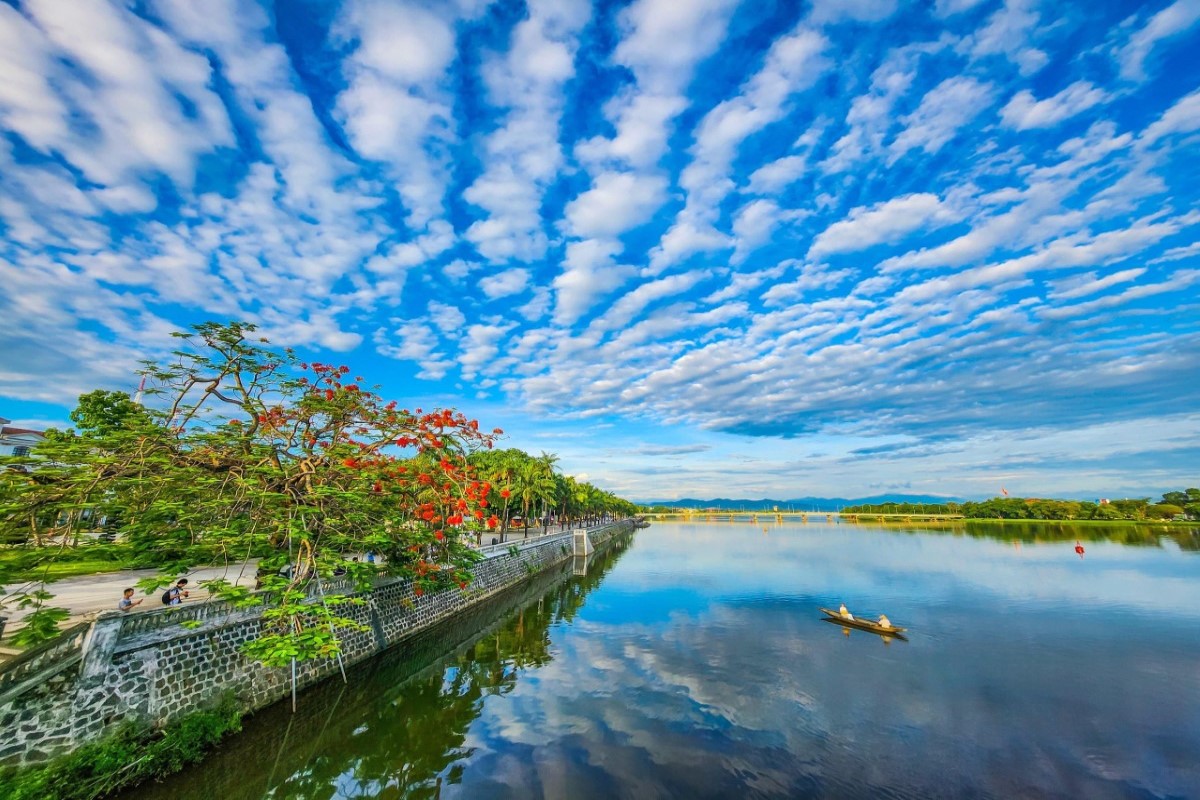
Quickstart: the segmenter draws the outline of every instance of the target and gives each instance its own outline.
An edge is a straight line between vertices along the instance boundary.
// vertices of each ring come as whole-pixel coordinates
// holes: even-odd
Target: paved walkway
[[[126,586],[135,588],[135,597],[144,600],[131,613],[162,607],[161,596],[163,589],[149,595],[136,588],[136,582],[140,579],[158,576],[159,571],[152,569],[102,573],[66,578],[46,585],[46,589],[55,595],[48,603],[53,606],[67,608],[71,615],[68,625],[107,610],[115,610]],[[243,569],[241,564],[224,567],[198,569],[178,577],[186,577],[189,582],[189,597],[184,602],[188,603],[206,600],[210,594],[197,585],[202,581],[222,577],[235,584],[254,586],[257,561],[253,561]],[[30,611],[13,607],[1,613],[9,617],[5,636],[20,625],[20,621]],[[9,591],[18,588],[18,584],[12,583],[5,586]]]

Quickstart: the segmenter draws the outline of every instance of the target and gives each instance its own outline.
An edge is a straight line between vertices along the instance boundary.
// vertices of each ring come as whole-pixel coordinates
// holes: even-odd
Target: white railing
[[[612,526],[627,522],[626,519],[560,529],[553,525],[544,535],[540,527],[528,529],[531,535],[527,538],[523,536],[521,529],[510,529],[507,534],[507,540],[496,544],[486,544],[478,548],[486,559],[511,552],[512,547],[517,547],[518,552],[527,548],[556,540],[556,537],[564,537],[572,536],[581,530],[590,533],[595,533]],[[497,532],[493,538],[500,538]]]

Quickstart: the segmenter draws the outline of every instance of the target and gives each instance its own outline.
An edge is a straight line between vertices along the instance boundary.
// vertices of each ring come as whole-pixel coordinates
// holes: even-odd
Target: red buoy
[[[1077,540],[1075,547],[1075,551],[1082,559],[1084,555],[1085,550],[1081,543]]]

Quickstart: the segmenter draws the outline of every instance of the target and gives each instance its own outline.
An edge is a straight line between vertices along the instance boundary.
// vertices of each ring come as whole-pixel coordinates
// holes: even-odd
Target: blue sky
[[[497,2],[283,1],[263,6],[226,0],[0,0],[0,415],[29,425],[63,421],[77,394],[97,387],[134,389],[137,360],[162,354],[170,332],[210,318],[255,321],[272,340],[316,358],[352,364],[399,400],[454,406],[510,433],[507,445],[559,454],[563,469],[628,497],[861,495],[903,491],[957,496],[1151,494],[1200,482],[1200,68],[1200,1],[1057,3],[1022,0],[819,0],[803,3],[678,0]]]

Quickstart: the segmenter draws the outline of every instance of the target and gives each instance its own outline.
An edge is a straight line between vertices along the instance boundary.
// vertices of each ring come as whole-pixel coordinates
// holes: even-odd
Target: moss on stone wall
[[[12,800],[93,800],[147,780],[176,772],[186,765],[201,760],[214,745],[227,735],[240,730],[243,715],[239,703],[228,694],[215,708],[190,714],[162,731],[126,723],[112,734],[44,765],[24,768],[8,768],[0,771],[0,796]]]

